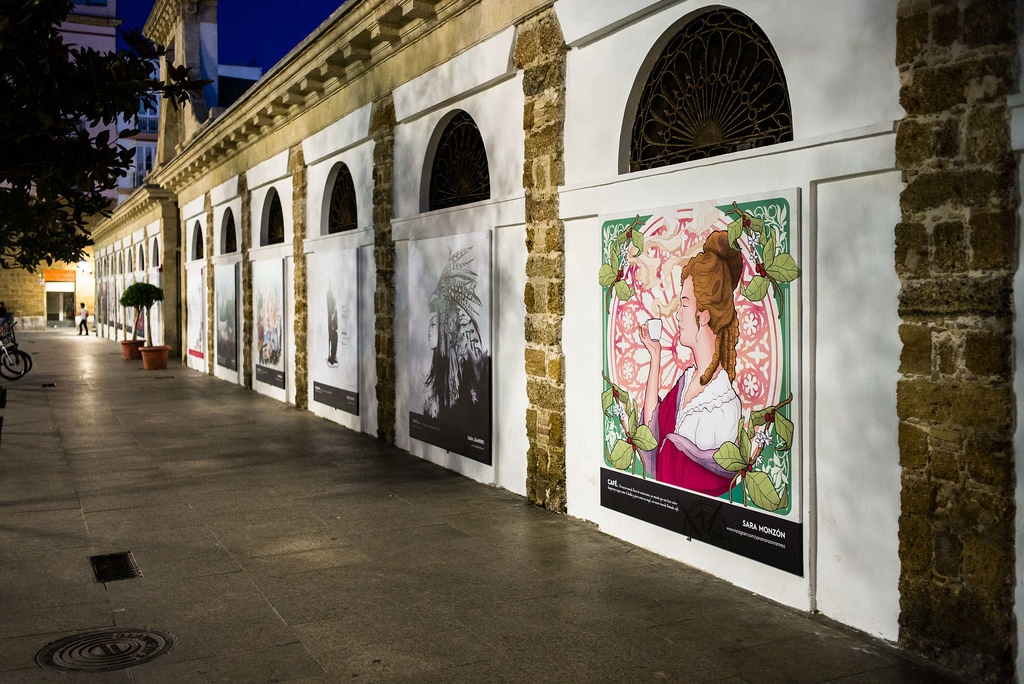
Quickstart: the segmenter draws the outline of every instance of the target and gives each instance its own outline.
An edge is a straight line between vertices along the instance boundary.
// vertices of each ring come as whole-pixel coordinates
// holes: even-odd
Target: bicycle
[[[14,328],[18,322],[0,324],[0,376],[12,380],[18,380],[32,369],[32,359],[30,355],[18,348]]]

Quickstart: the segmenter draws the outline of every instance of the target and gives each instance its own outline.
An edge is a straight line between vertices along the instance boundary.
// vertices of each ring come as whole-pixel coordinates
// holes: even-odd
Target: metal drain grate
[[[41,667],[54,670],[84,672],[100,672],[124,669],[147,662],[170,650],[174,644],[174,637],[170,634],[153,630],[125,629],[108,629],[65,637],[49,644],[37,653],[36,662]]]
[[[123,552],[114,554],[100,555],[90,557],[97,583],[103,583],[141,577],[142,574],[131,552]]]

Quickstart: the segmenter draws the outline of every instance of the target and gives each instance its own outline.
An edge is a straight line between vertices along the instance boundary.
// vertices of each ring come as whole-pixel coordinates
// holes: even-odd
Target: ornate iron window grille
[[[328,225],[328,235],[356,229],[358,224],[355,186],[350,172],[346,164],[340,164],[332,189],[329,208]]]
[[[441,134],[432,164],[428,202],[429,210],[441,209],[484,200],[490,198],[489,171],[485,147],[476,124],[468,113],[460,110],[449,122]]]
[[[271,191],[270,204],[267,219],[266,241],[264,245],[280,244],[284,242],[284,223],[282,206],[277,191]]]
[[[235,224],[233,214],[229,208],[226,212],[223,223],[223,254],[229,254],[237,251],[237,238]]]
[[[630,152],[630,171],[638,171],[792,140],[792,115],[785,78],[778,58],[766,35],[751,19],[736,10],[721,9],[708,12],[691,21],[671,39],[655,63],[641,95],[633,125]]]

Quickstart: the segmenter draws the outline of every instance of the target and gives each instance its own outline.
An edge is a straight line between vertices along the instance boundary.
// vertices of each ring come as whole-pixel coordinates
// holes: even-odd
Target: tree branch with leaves
[[[110,216],[111,199],[104,193],[117,187],[117,181],[130,170],[134,153],[118,143],[109,130],[119,117],[130,120],[160,97],[173,107],[181,106],[209,81],[194,79],[186,66],[169,67],[166,83],[152,78],[153,64],[166,50],[145,39],[137,29],[121,33],[129,49],[110,53],[65,43],[59,28],[74,6],[69,0],[10,0],[0,4],[0,268],[23,268],[33,272],[41,262],[76,262],[85,257],[85,249],[92,244],[87,225],[94,216]],[[137,132],[125,131],[126,138]]]

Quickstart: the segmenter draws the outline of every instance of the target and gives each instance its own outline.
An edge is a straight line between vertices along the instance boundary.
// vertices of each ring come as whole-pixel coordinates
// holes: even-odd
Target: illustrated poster
[[[205,268],[193,269],[187,272],[187,321],[188,355],[198,359],[204,359],[206,348],[206,319],[205,276]]]
[[[238,368],[237,306],[238,281],[237,276],[237,265],[233,264],[215,266],[216,330],[216,343],[217,365],[236,372]]]
[[[601,504],[606,507],[798,575],[803,575],[803,538],[798,494],[795,397],[797,361],[793,344],[797,329],[794,281],[800,274],[793,242],[797,234],[791,223],[796,201],[795,190],[783,197],[741,202],[712,202],[606,217],[602,224],[602,261],[596,279],[601,287],[604,325],[602,391],[604,450],[601,478]]]
[[[411,241],[409,247],[409,340],[411,368],[409,374],[410,436],[486,464],[491,465],[491,270],[490,231]]]
[[[356,248],[318,253],[308,255],[308,274],[309,348],[308,365],[313,391],[313,401],[357,415],[359,410],[358,287],[358,261]]]
[[[285,388],[284,346],[284,263],[279,259],[253,262],[253,290],[254,296],[256,380],[280,388]]]

